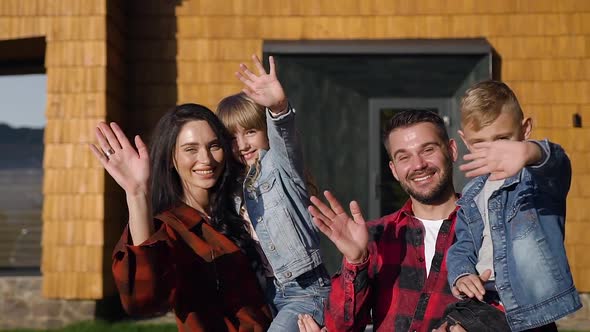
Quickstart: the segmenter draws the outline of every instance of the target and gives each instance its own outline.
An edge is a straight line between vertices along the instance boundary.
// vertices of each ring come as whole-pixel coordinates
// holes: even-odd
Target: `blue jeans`
[[[330,279],[323,265],[302,275],[292,281],[281,284],[274,278],[274,282],[267,289],[267,295],[272,301],[276,315],[274,318],[268,331],[271,332],[299,332],[299,328],[297,323],[299,314],[308,314],[312,316],[318,324],[323,325],[324,321],[324,306],[330,291]]]

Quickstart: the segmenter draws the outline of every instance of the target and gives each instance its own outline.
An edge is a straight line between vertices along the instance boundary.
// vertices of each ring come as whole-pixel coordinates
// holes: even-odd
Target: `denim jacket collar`
[[[463,192],[462,196],[457,202],[457,206],[466,206],[470,202],[474,200],[476,196],[480,193],[483,187],[491,174],[487,174],[478,177],[474,179],[468,184]],[[516,185],[522,181],[525,173],[521,170],[515,175],[511,177],[507,178],[500,188],[502,190],[509,187]]]

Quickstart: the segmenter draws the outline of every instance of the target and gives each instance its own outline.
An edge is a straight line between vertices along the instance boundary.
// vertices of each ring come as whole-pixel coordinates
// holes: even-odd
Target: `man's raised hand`
[[[355,200],[350,203],[350,212],[352,216],[348,215],[336,198],[329,191],[325,191],[324,195],[330,206],[324,204],[321,200],[314,196],[310,199],[312,204],[308,209],[312,216],[315,224],[336,246],[349,263],[356,264],[361,263],[368,256],[368,230],[359,206]]]

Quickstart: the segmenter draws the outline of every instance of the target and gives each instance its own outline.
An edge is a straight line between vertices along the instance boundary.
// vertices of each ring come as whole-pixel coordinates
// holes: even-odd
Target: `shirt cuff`
[[[531,142],[537,144],[540,148],[542,156],[540,161],[534,165],[530,165],[529,167],[534,168],[541,168],[546,165],[546,164],[549,160],[551,154],[550,152],[550,148],[547,139],[539,141],[537,140],[529,140],[526,142]]]
[[[128,224],[123,233],[121,239],[117,245],[114,251],[113,258],[122,258],[121,254],[125,255],[124,254],[129,251],[135,252],[140,251],[145,248],[150,248],[158,245],[158,243],[167,241],[168,239],[166,231],[165,223],[160,223],[158,229],[147,239],[142,243],[138,245],[133,245],[133,244]]]
[[[346,279],[352,281],[354,280],[359,272],[368,268],[369,262],[369,256],[368,254],[364,261],[358,264],[354,264],[347,261],[346,258],[343,258],[343,272]]]
[[[267,114],[271,120],[277,122],[281,122],[281,121],[295,113],[295,109],[291,107],[290,102],[287,107],[287,110],[283,112],[278,114],[274,114],[267,106],[266,110]]]

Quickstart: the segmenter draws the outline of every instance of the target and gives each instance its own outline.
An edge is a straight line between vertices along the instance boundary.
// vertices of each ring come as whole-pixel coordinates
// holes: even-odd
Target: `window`
[[[41,252],[41,234],[42,228],[41,213],[42,209],[43,145],[43,133],[45,125],[46,74],[27,74],[25,75],[0,75],[0,157],[0,206],[0,271],[39,271]]]

